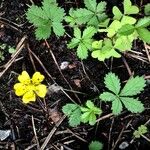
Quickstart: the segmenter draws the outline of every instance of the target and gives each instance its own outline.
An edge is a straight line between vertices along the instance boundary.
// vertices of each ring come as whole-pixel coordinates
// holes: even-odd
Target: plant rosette
[[[45,97],[47,92],[47,88],[46,85],[40,83],[44,80],[44,77],[45,79],[44,75],[43,75],[39,72],[35,72],[32,77],[31,79],[29,75],[26,71],[23,71],[18,77],[18,79],[20,83],[16,83],[14,86],[15,94],[18,96],[22,96],[22,99],[23,103],[27,104],[27,103],[31,102],[35,102],[36,100],[36,96],[40,96],[38,97],[43,98]]]

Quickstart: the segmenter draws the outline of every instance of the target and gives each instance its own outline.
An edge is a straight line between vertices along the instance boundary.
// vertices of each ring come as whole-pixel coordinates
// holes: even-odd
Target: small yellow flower
[[[15,94],[18,96],[23,96],[22,99],[24,103],[28,103],[32,101],[34,102],[36,100],[36,96],[38,96],[42,98],[46,97],[47,89],[46,85],[40,83],[44,80],[44,76],[39,72],[35,72],[32,77],[31,79],[29,75],[26,71],[23,71],[21,75],[18,76],[18,79],[20,83],[16,83],[14,86]]]

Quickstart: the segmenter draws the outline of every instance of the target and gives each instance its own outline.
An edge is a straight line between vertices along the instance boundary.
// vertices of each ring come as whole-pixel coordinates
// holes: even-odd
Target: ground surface
[[[5,1],[3,0],[0,4],[0,42],[17,48],[19,52],[18,56],[14,57],[6,53],[4,61],[0,62],[0,129],[2,130],[11,129],[11,135],[3,141],[0,141],[0,149],[14,149],[21,150],[26,148],[29,149],[37,149],[37,141],[42,145],[50,132],[54,130],[55,124],[59,119],[62,120],[55,133],[52,133],[52,137],[47,145],[48,149],[59,149],[62,147],[65,149],[88,149],[88,143],[92,140],[98,140],[104,143],[104,149],[118,149],[118,146],[124,141],[130,144],[127,149],[146,149],[150,148],[150,143],[143,138],[137,140],[133,140],[133,132],[138,126],[147,122],[150,118],[150,84],[147,85],[144,92],[139,95],[146,108],[146,110],[141,114],[132,114],[126,111],[117,117],[110,117],[101,121],[94,127],[82,124],[82,125],[76,128],[71,128],[68,126],[67,119],[63,119],[63,115],[61,109],[64,104],[70,101],[71,98],[77,102],[81,101],[82,105],[88,99],[96,99],[98,96],[104,89],[103,79],[106,73],[110,71],[114,72],[120,77],[123,84],[130,77],[131,73],[135,75],[144,75],[147,80],[147,84],[150,81],[150,64],[143,43],[136,41],[133,47],[134,50],[140,52],[147,62],[132,57],[128,53],[124,55],[123,59],[118,59],[108,60],[104,63],[98,61],[91,58],[82,62],[78,59],[74,51],[68,50],[66,44],[70,37],[66,36],[59,38],[53,36],[47,40],[47,41],[57,62],[55,62],[45,42],[36,40],[33,33],[33,26],[30,25],[25,18],[25,13],[28,7],[27,5],[31,5],[31,0],[9,0]],[[71,97],[68,98],[62,91],[54,92],[50,91],[47,96],[44,103],[39,100],[35,103],[27,105],[23,104],[20,98],[16,97],[13,90],[13,86],[17,81],[17,77],[23,70],[27,70],[32,75],[36,69],[46,76],[46,81],[45,82],[51,90],[51,85],[55,83],[64,88],[66,93]],[[67,10],[72,6],[76,7],[83,4],[79,1],[66,2],[60,1],[59,4]],[[59,71],[58,66],[64,61],[69,61],[69,66],[67,69]],[[111,113],[110,110],[110,104],[102,106],[104,115]],[[142,4],[135,0],[139,6],[145,4],[149,1],[144,0]],[[34,0],[35,4],[40,5],[40,0]],[[12,57],[13,63],[8,64]],[[149,132],[145,137],[150,138]],[[34,131],[35,127],[36,129],[36,137]],[[82,93],[72,92],[74,91],[78,91]],[[128,66],[126,66],[126,61]]]

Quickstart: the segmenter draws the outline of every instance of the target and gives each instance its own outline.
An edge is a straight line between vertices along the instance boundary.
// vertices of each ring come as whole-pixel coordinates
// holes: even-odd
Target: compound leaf
[[[133,77],[129,79],[127,83],[126,83],[124,87],[121,91],[120,96],[133,96],[138,94],[142,91],[143,91],[145,86],[146,86],[145,82],[146,82],[144,78],[142,77],[136,76],[135,78]]]
[[[104,80],[105,85],[109,90],[113,92],[117,95],[119,94],[121,86],[120,88],[120,78],[119,80],[118,76],[116,76],[113,72],[112,74],[111,72],[107,74],[104,79],[105,81]]]
[[[54,22],[52,23],[53,27],[53,30],[55,34],[55,35],[59,36],[63,36],[63,35],[65,31],[63,26],[61,22]]]
[[[128,97],[120,97],[121,100],[124,105],[130,112],[135,113],[140,113],[144,111],[144,107],[142,103],[137,99],[132,98]]]

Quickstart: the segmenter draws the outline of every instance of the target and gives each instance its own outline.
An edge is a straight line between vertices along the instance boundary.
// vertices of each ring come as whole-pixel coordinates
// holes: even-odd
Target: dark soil
[[[87,59],[82,62],[77,58],[75,51],[68,50],[66,44],[70,38],[66,36],[59,38],[52,36],[47,40],[59,66],[63,61],[67,61],[70,63],[70,67],[64,70],[60,73],[57,66],[52,57],[46,45],[45,41],[38,41],[35,39],[33,26],[27,22],[25,15],[28,7],[27,5],[31,5],[31,0],[1,0],[0,7],[0,43],[4,43],[11,46],[16,47],[25,34],[26,35],[25,46],[14,62],[0,79],[0,129],[2,130],[11,129],[11,136],[0,142],[0,149],[23,150],[27,148],[32,150],[37,149],[36,140],[33,128],[32,115],[33,117],[37,135],[40,146],[42,145],[46,138],[53,128],[57,117],[60,119],[63,115],[61,111],[62,106],[68,102],[71,102],[69,98],[62,92],[52,93],[47,94],[46,100],[46,111],[43,110],[43,103],[39,100],[34,103],[26,105],[22,103],[21,99],[15,96],[13,89],[13,85],[17,82],[17,77],[23,70],[27,70],[31,76],[35,71],[34,65],[38,71],[45,75],[46,80],[45,83],[50,86],[55,82],[60,86],[70,91],[65,91],[72,99],[78,103],[84,104],[87,99],[94,99],[95,103],[99,104],[97,98],[100,93],[105,90],[103,81],[105,74],[111,71],[117,74],[120,78],[123,84],[130,76],[122,59],[118,59],[108,60],[104,63],[98,61],[92,58]],[[119,149],[119,145],[123,142],[127,142],[129,145],[126,149],[139,150],[150,148],[150,143],[146,140],[144,138],[136,139],[132,142],[134,129],[135,129],[142,124],[146,123],[150,118],[150,86],[148,78],[147,80],[147,85],[143,93],[139,95],[146,108],[144,112],[140,114],[132,114],[126,111],[125,111],[120,115],[116,117],[112,117],[101,121],[94,127],[83,124],[76,128],[69,127],[67,119],[64,120],[53,135],[47,146],[47,149],[60,149],[62,148],[70,150],[88,149],[88,144],[93,140],[98,140],[104,143],[104,149],[111,149],[118,139],[115,149]],[[131,58],[127,53],[123,57],[127,62],[131,70],[134,75],[139,75],[150,76],[150,64],[144,62],[135,58]],[[59,5],[66,9],[67,12],[70,7],[74,7],[83,6],[82,2],[78,0],[72,1],[59,1]],[[140,41],[136,41],[133,48],[135,50],[142,53],[146,58],[146,53],[142,51],[144,47]],[[0,71],[5,70],[5,64],[13,57],[5,51],[5,60],[0,63]],[[111,113],[111,106],[108,104],[102,104],[103,114],[104,115]],[[110,11],[113,5],[120,5],[118,0],[115,0],[113,4],[109,0],[108,11]],[[30,53],[29,49],[36,55],[43,64],[41,66],[37,59]],[[40,0],[33,0],[38,5],[42,4]],[[70,85],[74,91],[82,92],[81,94],[72,92]],[[142,5],[148,3],[148,0],[144,0]],[[135,0],[134,2],[138,5],[142,4]],[[69,33],[73,32],[68,28],[66,27]],[[43,66],[44,66],[48,72],[44,72]],[[150,138],[149,132],[145,137]],[[150,129],[150,123],[146,126]],[[52,80],[47,73],[48,73],[52,76]],[[63,79],[65,78],[68,82],[68,83]],[[53,115],[57,115],[54,118]]]

